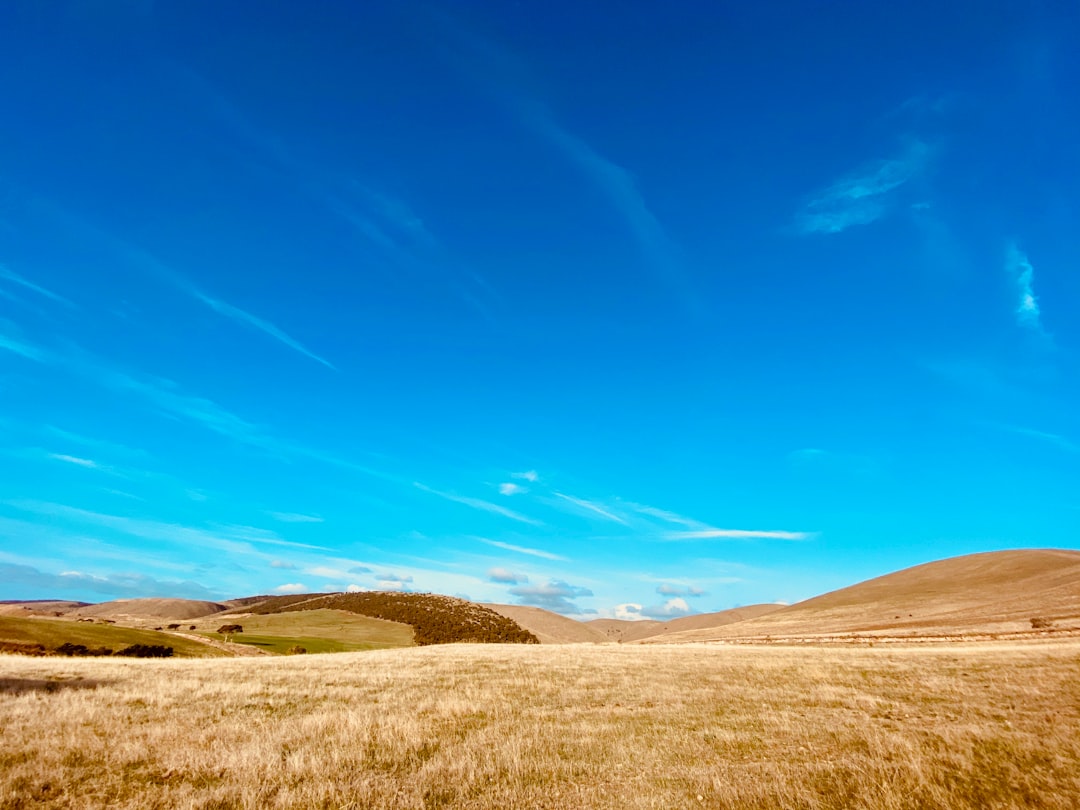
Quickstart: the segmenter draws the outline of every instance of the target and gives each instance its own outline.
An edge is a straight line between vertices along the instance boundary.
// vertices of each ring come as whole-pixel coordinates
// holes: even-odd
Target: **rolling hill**
[[[1080,628],[1080,550],[1014,550],[974,554],[926,563],[849,586],[737,624],[711,628],[688,629],[643,639],[644,643],[751,639],[816,638],[835,636],[856,636],[913,638],[967,634],[1023,633],[1032,631],[1032,618],[1042,618],[1058,629]]]
[[[542,644],[601,643],[609,641],[607,637],[590,623],[580,622],[538,607],[500,604],[484,604],[484,606],[510,619],[537,637]]]
[[[227,610],[227,606],[216,602],[173,598],[139,598],[116,600],[77,608],[69,612],[75,615],[85,617],[188,620],[206,616]]]

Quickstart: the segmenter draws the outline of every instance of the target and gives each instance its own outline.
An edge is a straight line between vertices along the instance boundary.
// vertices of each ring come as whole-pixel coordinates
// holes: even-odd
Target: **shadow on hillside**
[[[0,678],[0,695],[18,695],[36,692],[53,693],[68,690],[93,689],[110,682],[101,680],[80,678],[81,679],[58,680],[23,678]]]

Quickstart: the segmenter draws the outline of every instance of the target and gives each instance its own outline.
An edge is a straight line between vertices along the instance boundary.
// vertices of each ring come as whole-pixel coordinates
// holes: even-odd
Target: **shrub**
[[[1030,619],[1031,625],[1033,629],[1046,629],[1052,627],[1053,623],[1050,619],[1043,617],[1034,617]]]
[[[306,648],[299,645],[295,645],[291,647],[286,651],[286,655],[294,655],[305,654],[308,652]]]
[[[66,642],[55,649],[55,652],[60,655],[71,656],[109,656],[113,654],[113,649],[104,647],[98,648],[89,648],[85,645]]]
[[[239,633],[243,633],[243,627],[238,624],[226,624],[218,628],[217,633],[224,635],[230,635]]]
[[[115,653],[116,655],[121,656],[141,658],[166,658],[173,656],[173,648],[161,645],[154,645],[134,644]]]

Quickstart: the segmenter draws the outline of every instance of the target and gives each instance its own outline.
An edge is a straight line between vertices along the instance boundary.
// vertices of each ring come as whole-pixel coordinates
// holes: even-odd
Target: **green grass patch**
[[[169,633],[60,619],[40,618],[0,617],[0,640],[22,644],[41,644],[51,651],[65,643],[81,645],[91,648],[111,648],[115,652],[134,644],[172,646],[175,657],[215,657],[228,656],[226,652],[206,644],[179,637]]]
[[[316,610],[264,615],[246,615],[222,617],[208,617],[198,621],[200,633],[216,640],[224,640],[224,636],[212,631],[224,624],[239,623],[245,631],[229,637],[232,642],[252,645],[276,654],[284,654],[293,646],[302,646],[310,653],[359,651],[414,646],[412,627],[406,625],[336,610],[321,609]]]

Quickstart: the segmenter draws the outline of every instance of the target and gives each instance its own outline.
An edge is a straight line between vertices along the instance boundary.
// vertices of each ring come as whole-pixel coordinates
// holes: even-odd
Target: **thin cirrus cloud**
[[[329,368],[336,370],[332,363],[310,350],[274,324],[242,309],[206,293],[192,281],[145,250],[107,232],[56,206],[50,206],[54,218],[80,237],[93,240],[115,253],[131,266],[146,274],[172,286],[224,317],[264,333],[297,352]]]
[[[4,281],[9,283],[31,291],[52,301],[71,308],[76,308],[75,304],[66,298],[31,281],[11,270],[6,265],[0,264],[0,281]]]
[[[281,522],[302,524],[311,523],[323,523],[325,519],[320,516],[300,513],[270,511],[266,513],[271,517]]]
[[[327,551],[324,547],[288,541],[267,530],[254,527],[237,525],[212,525],[205,527],[186,526],[153,519],[142,519],[91,511],[58,503],[29,500],[7,500],[2,503],[17,510],[51,519],[104,528],[135,538],[192,547],[196,546],[231,552],[247,552],[255,545],[268,545]]]
[[[869,224],[883,217],[893,209],[895,193],[924,170],[930,156],[930,146],[917,140],[900,156],[871,164],[837,181],[816,195],[796,217],[796,232],[803,234],[838,234],[854,226]]]
[[[600,516],[606,520],[624,525],[629,525],[627,520],[615,514],[597,503],[583,499],[578,498],[558,492],[552,493],[564,502],[571,504],[588,513]]]
[[[700,530],[669,532],[662,537],[666,540],[694,540],[717,539],[768,539],[798,541],[807,540],[814,537],[814,533],[802,532],[762,530],[714,529],[714,528]]]
[[[414,486],[422,491],[432,494],[450,501],[464,505],[474,509],[500,515],[519,522],[537,526],[542,525],[542,522],[529,517],[491,502],[476,498],[439,491],[418,482],[414,482]]]
[[[0,319],[0,350],[6,350],[29,360],[37,362],[47,362],[49,356],[47,352],[35,345],[11,334],[14,330],[11,322]]]
[[[514,552],[549,560],[558,561],[568,561],[566,557],[543,550],[516,545],[501,541],[492,540],[484,538],[477,538],[482,542],[491,546]]]
[[[46,453],[47,458],[73,465],[91,469],[98,469],[102,466],[93,460],[59,453]]]

